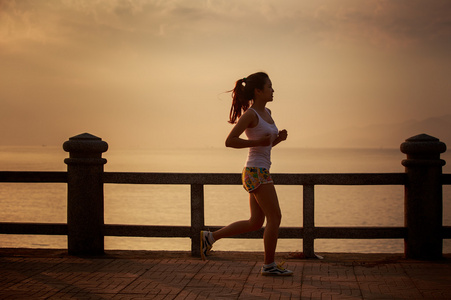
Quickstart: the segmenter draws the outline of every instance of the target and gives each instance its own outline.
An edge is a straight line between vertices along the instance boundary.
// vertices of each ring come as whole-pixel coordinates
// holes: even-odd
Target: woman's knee
[[[250,227],[252,231],[254,231],[258,230],[263,227],[264,222],[264,218],[251,218],[249,221]]]
[[[282,215],[280,211],[276,211],[266,216],[267,220],[267,224],[270,225],[280,226],[282,217]]]

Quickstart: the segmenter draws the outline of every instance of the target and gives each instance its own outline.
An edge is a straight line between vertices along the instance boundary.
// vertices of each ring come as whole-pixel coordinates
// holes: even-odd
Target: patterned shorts
[[[244,189],[250,193],[257,189],[260,185],[260,184],[264,184],[273,183],[273,181],[268,170],[265,168],[249,167],[247,167],[243,169],[242,176],[242,180]]]

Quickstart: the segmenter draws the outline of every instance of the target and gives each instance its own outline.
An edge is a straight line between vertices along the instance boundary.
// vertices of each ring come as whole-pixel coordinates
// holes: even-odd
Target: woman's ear
[[[254,91],[254,96],[256,96],[262,93],[262,90],[261,90],[257,88],[255,88]]]

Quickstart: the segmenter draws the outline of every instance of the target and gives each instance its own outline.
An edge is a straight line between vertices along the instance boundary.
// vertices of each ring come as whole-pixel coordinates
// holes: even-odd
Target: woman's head
[[[230,112],[229,119],[229,123],[234,124],[241,115],[249,108],[252,103],[254,99],[256,89],[262,90],[269,79],[269,77],[266,73],[262,72],[258,72],[250,75],[245,78],[237,80],[235,87],[232,91],[232,106]]]

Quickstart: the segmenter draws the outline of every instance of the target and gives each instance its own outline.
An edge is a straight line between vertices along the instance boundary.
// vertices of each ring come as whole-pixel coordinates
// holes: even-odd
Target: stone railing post
[[[104,235],[103,231],[104,223],[104,201],[103,178],[104,165],[107,161],[101,157],[103,152],[107,151],[109,145],[98,137],[85,133],[70,138],[63,145],[63,149],[69,153],[69,158],[64,159],[67,165],[68,187],[67,213],[68,235],[68,250],[69,254],[83,254],[96,255],[104,253]]]
[[[401,146],[401,151],[407,155],[407,159],[402,161],[408,180],[405,186],[405,226],[407,229],[407,236],[405,240],[405,254],[406,258],[429,260],[439,259],[442,258],[443,241],[442,238],[442,213],[443,207],[441,178],[442,172],[442,167],[446,162],[440,158],[440,154],[446,151],[446,145],[437,138],[425,134],[421,134],[407,139]]]
[[[191,187],[191,250],[192,256],[199,257],[201,256],[200,239],[200,231],[204,229],[205,224],[204,215],[205,217],[204,208],[204,186],[201,184],[192,184]]]

